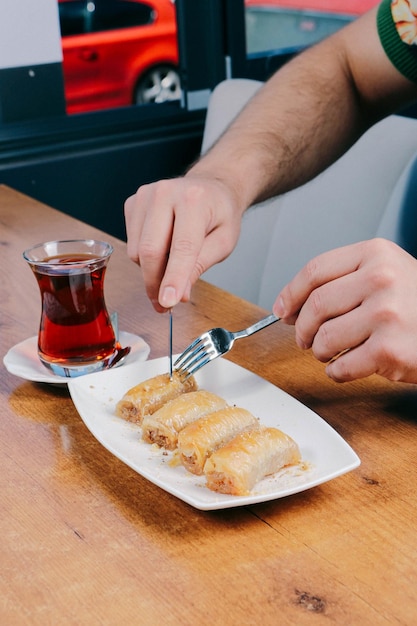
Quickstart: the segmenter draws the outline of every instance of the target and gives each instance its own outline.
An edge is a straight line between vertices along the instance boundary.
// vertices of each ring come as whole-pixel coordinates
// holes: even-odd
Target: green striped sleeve
[[[379,37],[383,47],[389,59],[398,70],[402,74],[411,81],[417,83],[417,47],[403,42],[398,33],[391,12],[391,0],[383,0],[379,7],[377,17],[377,25]]]

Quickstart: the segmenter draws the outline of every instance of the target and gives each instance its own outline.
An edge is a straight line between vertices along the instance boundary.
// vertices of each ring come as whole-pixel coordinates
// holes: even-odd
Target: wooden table
[[[326,378],[323,365],[294,345],[292,328],[276,325],[236,345],[229,358],[284,389],[325,418],[355,449],[363,461],[359,469],[325,484],[293,496],[259,505],[202,513],[151,484],[106,451],[85,428],[65,388],[24,381],[2,369],[0,383],[0,488],[0,625],[78,626],[113,625],[294,625],[329,624],[356,625],[417,624],[417,510],[415,464],[417,457],[417,398],[414,386],[389,383],[377,377],[338,386]],[[40,301],[34,278],[20,255],[25,247],[53,238],[104,237],[116,247],[105,277],[108,307],[119,311],[121,329],[142,335],[151,347],[151,358],[166,354],[167,318],[153,312],[144,292],[140,271],[126,256],[124,243],[3,186],[0,190],[1,355],[18,342],[37,333]],[[221,324],[236,330],[253,322],[265,312],[202,281],[195,287],[191,303],[176,307],[174,349],[178,351],[200,332]]]

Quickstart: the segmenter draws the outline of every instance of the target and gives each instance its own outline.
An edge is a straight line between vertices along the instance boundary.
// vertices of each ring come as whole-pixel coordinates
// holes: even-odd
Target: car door
[[[63,59],[63,67],[67,112],[76,112],[79,108],[83,109],[86,102],[93,98],[93,90],[98,81],[100,73],[99,54],[96,43],[89,33],[91,21],[91,3],[86,0],[59,0],[59,11],[62,41]]]
[[[132,104],[132,85],[128,85],[129,74],[128,61],[131,56],[140,54],[141,39],[145,39],[146,46],[151,44],[152,24],[157,16],[151,3],[134,0],[60,0],[60,15],[62,39],[64,77],[67,105],[67,111],[71,113]]]

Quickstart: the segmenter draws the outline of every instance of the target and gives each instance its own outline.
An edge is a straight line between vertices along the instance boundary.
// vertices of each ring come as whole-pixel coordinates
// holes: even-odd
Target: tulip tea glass
[[[54,373],[61,376],[74,377],[106,368],[117,350],[117,343],[110,317],[105,304],[103,286],[106,267],[113,250],[112,246],[105,242],[93,240],[65,240],[39,244],[25,251],[23,256],[30,266],[36,278],[40,290],[42,308],[38,339],[38,354],[42,363]]]

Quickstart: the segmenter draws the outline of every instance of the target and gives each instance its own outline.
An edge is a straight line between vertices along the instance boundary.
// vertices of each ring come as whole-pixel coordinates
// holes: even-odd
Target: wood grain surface
[[[146,481],[104,449],[85,427],[73,405],[66,388],[29,382],[11,375],[2,367],[0,382],[0,624],[45,626],[274,625],[384,625],[417,623],[416,479],[414,472],[417,455],[417,394],[414,386],[389,383],[378,377],[341,385],[326,379],[323,365],[295,346],[292,327],[277,324],[237,344],[228,357],[288,392],[327,420],[357,452],[363,462],[357,470],[306,492],[267,503],[215,512],[200,512]],[[37,333],[41,302],[34,277],[22,258],[22,251],[33,244],[52,239],[89,237],[104,238],[115,245],[104,282],[109,310],[118,310],[120,329],[141,335],[151,346],[151,358],[166,355],[168,317],[154,313],[145,295],[140,270],[128,259],[124,243],[2,185],[0,192],[1,355],[24,339]],[[181,351],[195,336],[216,325],[238,330],[254,322],[266,312],[202,281],[194,288],[191,301],[175,308],[174,351]]]

